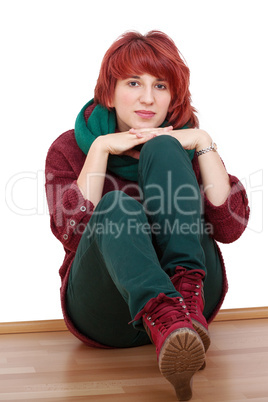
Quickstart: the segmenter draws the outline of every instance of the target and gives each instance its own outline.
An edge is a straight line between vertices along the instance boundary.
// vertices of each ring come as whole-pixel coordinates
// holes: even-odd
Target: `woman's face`
[[[126,79],[119,79],[116,84],[113,101],[110,106],[115,108],[117,120],[117,124],[119,131],[127,131],[131,128],[155,128],[160,126],[165,120],[169,107],[171,99],[170,89],[166,80],[162,77],[155,77],[149,74],[141,74],[143,75],[132,76]]]

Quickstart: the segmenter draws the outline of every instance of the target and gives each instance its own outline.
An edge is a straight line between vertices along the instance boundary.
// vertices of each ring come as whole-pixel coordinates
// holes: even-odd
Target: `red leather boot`
[[[175,274],[171,279],[172,282],[177,291],[182,295],[185,303],[190,314],[192,322],[194,328],[202,339],[204,346],[206,352],[209,347],[210,343],[210,338],[208,330],[208,325],[206,320],[203,314],[204,307],[203,284],[203,280],[205,276],[204,271],[198,269],[194,270],[188,269],[178,266]]]
[[[174,387],[179,401],[191,399],[192,395],[191,384],[192,386],[192,378],[195,372],[204,364],[205,354],[202,341],[196,331],[195,331],[191,322],[190,315],[182,298],[170,298],[161,292],[157,297],[150,300],[145,306],[136,316],[133,321],[140,319],[142,317],[145,330],[156,347],[157,357],[160,371],[164,376]]]

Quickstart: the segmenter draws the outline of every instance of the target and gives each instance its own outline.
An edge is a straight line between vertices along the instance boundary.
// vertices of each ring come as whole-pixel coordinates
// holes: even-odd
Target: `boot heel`
[[[192,323],[194,328],[200,337],[203,343],[205,349],[205,353],[207,351],[209,347],[211,342],[208,330],[200,323],[197,320],[193,319],[192,318]]]
[[[193,375],[203,366],[205,359],[205,350],[201,339],[197,332],[194,330],[187,307],[181,297],[170,298],[161,292],[156,298],[149,300],[141,311],[135,316],[133,322],[142,318],[143,324],[146,331],[155,345],[160,372],[174,387],[179,401],[185,401],[191,399],[192,393],[192,383]]]
[[[187,328],[182,328],[170,334],[170,335],[166,340],[161,350],[159,358],[159,368],[164,377],[172,384],[176,392],[177,397],[179,401],[186,401],[192,398],[192,389],[193,375],[203,366],[205,359],[204,347],[200,338],[195,332]]]

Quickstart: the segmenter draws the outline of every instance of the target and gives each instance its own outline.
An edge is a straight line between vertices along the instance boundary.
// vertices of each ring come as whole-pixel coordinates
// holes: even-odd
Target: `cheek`
[[[132,104],[134,100],[133,94],[126,92],[127,93],[122,93],[120,97],[121,107],[125,107],[124,106]]]
[[[121,93],[121,94],[116,96],[114,105],[117,111],[123,113],[127,111],[129,107],[133,104],[133,100],[131,96],[127,93]]]
[[[171,97],[168,93],[166,96],[162,98],[161,107],[162,105],[163,110],[167,111],[166,112],[170,109],[169,108],[171,101]]]

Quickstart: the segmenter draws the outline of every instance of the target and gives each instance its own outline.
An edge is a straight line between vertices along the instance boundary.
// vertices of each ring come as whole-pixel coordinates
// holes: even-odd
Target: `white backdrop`
[[[59,298],[60,281],[58,273],[64,254],[61,244],[50,232],[44,189],[44,169],[46,154],[51,143],[64,131],[73,127],[76,116],[81,108],[92,96],[101,60],[106,50],[117,37],[126,30],[134,29],[144,33],[152,29],[162,30],[172,37],[187,61],[191,71],[191,88],[193,103],[198,110],[201,127],[208,131],[218,145],[219,151],[229,172],[239,177],[246,185],[252,212],[248,229],[238,241],[231,245],[222,246],[228,273],[230,289],[223,307],[228,308],[263,306],[268,304],[267,287],[267,263],[265,251],[267,247],[267,217],[264,213],[265,200],[267,196],[267,146],[264,141],[267,134],[267,96],[268,90],[267,75],[268,71],[266,1],[228,0],[221,1],[209,0],[152,0],[137,0],[131,3],[121,0],[93,2],[82,0],[11,1],[1,1],[0,18],[1,42],[1,182],[2,248],[0,290],[0,322],[32,320],[57,319],[62,317]]]

